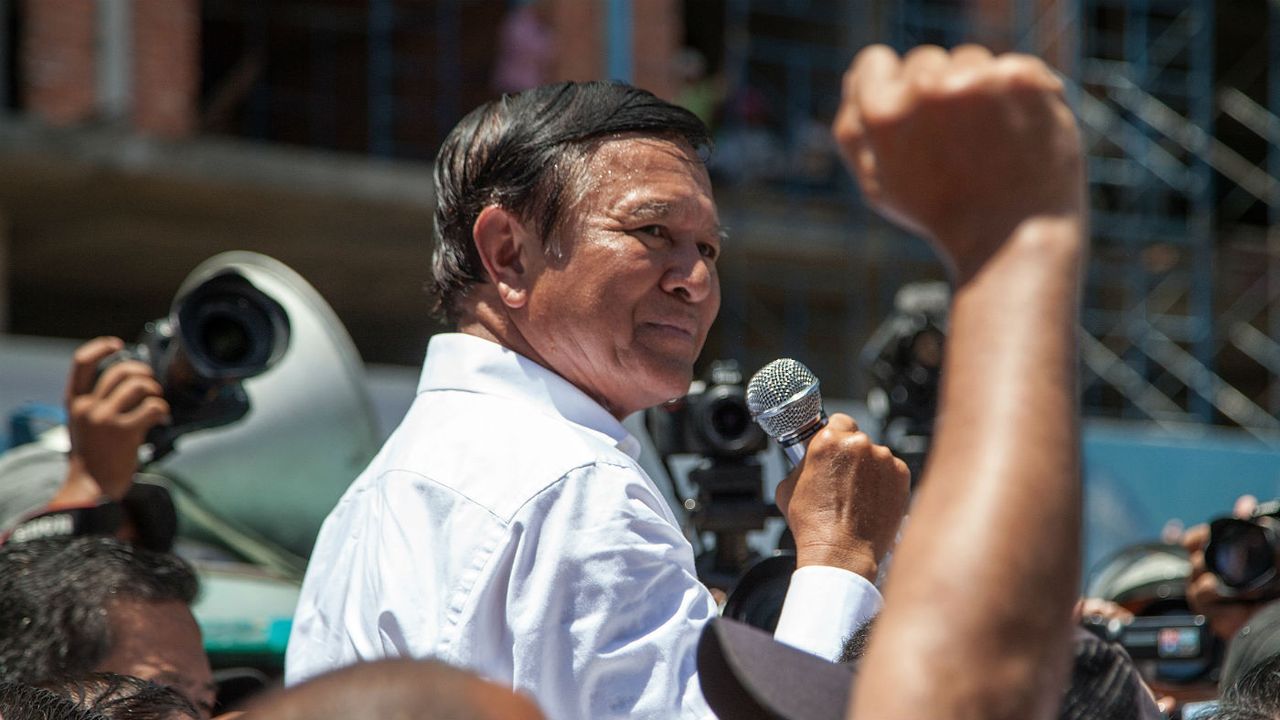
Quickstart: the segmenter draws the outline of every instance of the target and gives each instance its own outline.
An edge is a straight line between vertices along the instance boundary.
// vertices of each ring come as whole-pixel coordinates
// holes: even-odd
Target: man
[[[130,675],[173,688],[197,708],[201,718],[209,718],[214,705],[215,687],[199,629],[189,607],[199,589],[193,570],[176,556],[147,551],[103,536],[70,539],[56,538],[7,545],[0,549],[0,680],[35,684],[102,671]]]
[[[639,444],[619,422],[629,414],[684,394],[720,299],[716,264],[723,235],[702,156],[708,131],[693,115],[630,86],[606,83],[567,83],[533,90],[482,106],[458,123],[437,156],[434,285],[441,307],[460,332],[432,338],[415,403],[384,448],[343,497],[321,530],[303,588],[285,663],[288,683],[359,660],[385,656],[432,656],[532,694],[550,718],[698,718],[709,714],[696,679],[695,654],[699,628],[717,611],[710,594],[697,580],[690,546],[661,494],[636,462]],[[905,465],[868,440],[848,416],[836,415],[811,441],[806,459],[779,488],[778,499],[797,541],[797,566],[777,630],[778,638],[831,659],[840,640],[880,606],[872,581],[902,518],[909,480]]]

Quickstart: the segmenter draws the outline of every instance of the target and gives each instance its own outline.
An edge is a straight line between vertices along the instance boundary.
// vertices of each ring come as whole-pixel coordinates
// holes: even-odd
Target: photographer
[[[1190,552],[1191,572],[1188,582],[1187,599],[1192,610],[1206,617],[1214,633],[1224,640],[1232,639],[1255,613],[1268,603],[1280,596],[1280,584],[1274,578],[1261,586],[1237,590],[1224,583],[1218,574],[1213,571],[1214,562],[1205,555],[1210,548],[1212,538],[1211,527],[1225,527],[1216,520],[1217,525],[1207,523],[1196,525],[1185,532],[1180,543]],[[1255,497],[1246,494],[1237,499],[1232,512],[1232,518],[1253,523],[1266,522],[1266,516],[1255,517],[1260,505]],[[1274,556],[1270,569],[1274,575],[1276,567]]]
[[[5,478],[6,495],[2,500],[4,517],[21,518],[14,526],[54,511],[82,510],[106,514],[129,496],[138,462],[138,452],[151,428],[169,421],[169,406],[150,366],[137,360],[118,361],[99,374],[100,363],[125,347],[122,339],[112,337],[100,337],[82,344],[74,353],[65,396],[71,450],[64,456],[44,448],[21,448],[11,456],[0,459],[0,477]],[[121,512],[114,516],[119,522],[101,521],[99,528],[118,523],[118,530],[108,533],[129,541],[138,538],[136,525],[129,513]],[[4,527],[2,537],[8,537],[15,527]]]

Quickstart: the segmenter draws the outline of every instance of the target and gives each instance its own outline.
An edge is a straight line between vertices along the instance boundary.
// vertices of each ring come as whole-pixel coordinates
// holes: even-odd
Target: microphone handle
[[[817,420],[794,435],[784,440],[779,438],[779,444],[791,467],[797,466],[803,459],[806,453],[808,440],[828,423],[828,416],[824,411]]]

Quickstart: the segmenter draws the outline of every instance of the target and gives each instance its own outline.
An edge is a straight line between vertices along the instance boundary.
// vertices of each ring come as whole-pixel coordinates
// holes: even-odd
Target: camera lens
[[[763,432],[752,419],[741,386],[718,385],[710,388],[690,408],[690,420],[694,431],[699,437],[705,453],[721,457],[745,457],[761,450],[765,442]]]
[[[726,399],[720,399],[712,408],[710,414],[711,425],[716,434],[725,439],[734,440],[742,436],[749,428],[752,421],[746,408],[739,403]]]
[[[274,364],[287,346],[290,332],[288,318],[282,306],[238,274],[224,273],[207,280],[177,301],[174,313],[180,336],[179,346],[198,376],[207,381],[238,380],[258,375]]]
[[[1274,553],[1264,528],[1251,522],[1239,520],[1217,521],[1210,527],[1214,542],[1206,561],[1210,568],[1226,585],[1236,588],[1244,588],[1255,582],[1275,566]]]
[[[200,331],[202,346],[211,358],[223,365],[239,365],[251,354],[253,347],[247,329],[235,318],[224,315],[214,315],[205,319]]]

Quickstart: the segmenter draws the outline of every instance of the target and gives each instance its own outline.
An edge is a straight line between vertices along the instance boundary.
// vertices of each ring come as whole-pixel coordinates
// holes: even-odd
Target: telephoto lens
[[[1277,562],[1280,540],[1276,518],[1266,515],[1249,520],[1230,518],[1217,518],[1210,523],[1210,539],[1205,550],[1205,564],[1207,569],[1218,577],[1224,589],[1238,593],[1251,592],[1272,584],[1277,578]]]

